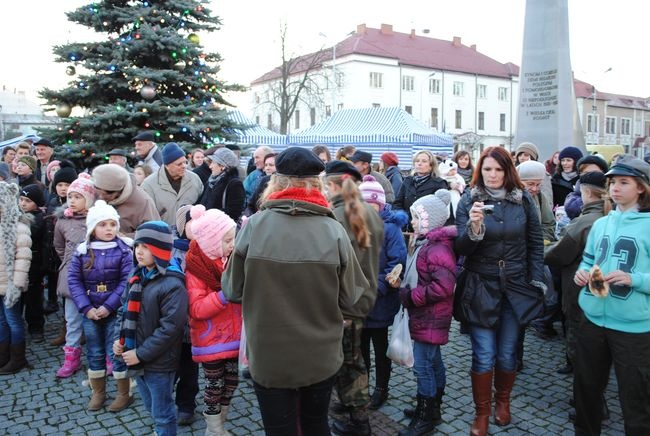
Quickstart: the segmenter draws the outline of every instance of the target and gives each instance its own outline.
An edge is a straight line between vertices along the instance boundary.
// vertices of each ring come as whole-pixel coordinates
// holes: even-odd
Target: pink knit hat
[[[81,194],[84,198],[86,202],[85,209],[89,209],[93,206],[95,199],[95,194],[94,185],[89,174],[85,173],[80,173],[77,179],[72,182],[69,187],[67,193],[75,192]]]
[[[382,211],[386,203],[386,199],[385,192],[383,188],[379,182],[371,175],[367,175],[363,177],[363,181],[358,188],[361,193],[363,198],[366,203],[373,203],[378,205]]]
[[[206,210],[203,205],[194,205],[190,211],[191,221],[190,225],[194,238],[203,252],[211,259],[215,260],[223,257],[222,242],[224,236],[227,232],[236,227],[236,223],[226,214],[220,210],[214,209]]]

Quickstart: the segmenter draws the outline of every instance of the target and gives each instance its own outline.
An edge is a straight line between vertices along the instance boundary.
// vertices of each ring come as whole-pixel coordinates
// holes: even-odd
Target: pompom
[[[200,204],[193,206],[190,210],[190,215],[193,220],[199,218],[204,214],[206,210],[205,206],[204,206]]]
[[[83,173],[78,174],[78,178],[91,180],[91,176],[87,173],[85,172],[81,172]]]
[[[373,175],[367,174],[369,175],[365,175],[362,180],[364,182],[375,182],[376,180]]]
[[[442,201],[445,205],[449,205],[451,201],[451,197],[450,192],[446,189],[440,189],[435,192],[435,196]]]
[[[95,207],[105,207],[109,205],[103,200],[99,199],[95,201],[94,206]]]

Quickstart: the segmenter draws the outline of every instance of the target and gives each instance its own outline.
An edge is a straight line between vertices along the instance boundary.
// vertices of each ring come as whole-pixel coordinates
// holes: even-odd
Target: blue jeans
[[[177,432],[176,409],[173,396],[173,391],[175,372],[152,372],[145,370],[143,376],[136,376],[138,390],[142,399],[144,405],[154,421],[155,430],[158,436],[175,436]]]
[[[20,302],[16,302],[11,308],[6,308],[4,301],[4,296],[0,296],[0,342],[8,342],[15,345],[25,341],[25,329],[22,314],[22,306]]]
[[[438,389],[444,389],[446,382],[446,370],[442,359],[440,345],[437,345],[415,341],[414,342],[413,350],[414,354],[414,370],[417,380],[417,391],[419,395],[427,397],[435,397]]]
[[[298,425],[301,430],[301,434],[307,436],[327,436],[331,435],[328,420],[328,411],[332,389],[335,381],[335,375],[325,380],[312,385],[296,389],[282,388],[266,388],[254,382],[254,388],[257,396],[266,436],[298,436]]]
[[[517,347],[520,327],[514,312],[508,300],[505,296],[502,300],[498,328],[486,328],[474,325],[470,325],[470,336],[472,344],[472,372],[481,373],[492,371],[496,364],[497,369],[508,372],[516,371]]]
[[[114,331],[116,320],[116,315],[112,314],[107,317],[96,321],[83,317],[82,325],[86,338],[87,354],[88,366],[90,370],[106,370],[106,357],[108,356],[113,363],[113,372],[120,372],[126,371],[126,365],[122,359],[116,360],[112,348],[114,340]]]

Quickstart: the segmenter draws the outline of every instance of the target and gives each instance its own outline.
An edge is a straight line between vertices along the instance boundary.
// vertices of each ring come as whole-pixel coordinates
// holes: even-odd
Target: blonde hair
[[[322,193],[323,191],[323,184],[318,176],[310,177],[292,177],[275,173],[272,175],[266,188],[260,196],[259,205],[262,205],[272,193],[281,191],[290,188],[302,188],[308,191],[315,190]]]
[[[417,157],[423,154],[426,155],[429,159],[431,167],[432,167],[430,175],[433,177],[439,177],[439,171],[437,158],[435,156],[432,152],[426,150],[422,150],[414,154],[412,161],[412,168],[411,175],[416,175],[415,168],[415,164]]]
[[[365,249],[370,247],[370,233],[366,221],[366,210],[361,200],[361,194],[351,175],[343,174],[345,175],[330,175],[326,176],[327,182],[333,183],[341,188],[340,193],[343,199],[345,214],[356,241],[360,248]]]
[[[608,189],[593,185],[585,184],[580,184],[580,189],[588,191],[591,196],[598,198],[604,201],[604,205],[603,209],[604,211],[604,215],[606,215],[612,210],[612,206],[608,192]]]

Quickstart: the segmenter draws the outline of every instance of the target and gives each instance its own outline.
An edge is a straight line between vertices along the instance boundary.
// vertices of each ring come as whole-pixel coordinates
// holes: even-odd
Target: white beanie
[[[520,163],[517,167],[518,174],[521,180],[544,180],[546,173],[546,169],[545,165],[536,161],[531,160]]]
[[[443,227],[445,223],[449,218],[450,214],[450,210],[449,205],[451,200],[451,196],[449,191],[445,189],[439,189],[433,194],[424,196],[416,200],[410,208],[411,215],[417,217],[419,221],[419,228],[414,230],[419,234],[426,235],[429,231]]]
[[[89,245],[91,236],[96,226],[101,222],[107,220],[114,220],[117,224],[117,231],[119,231],[120,225],[120,218],[115,208],[109,205],[103,200],[97,200],[94,204],[88,211],[86,218],[86,238],[84,242],[80,244],[77,250],[80,254],[85,254],[87,250],[87,246]]]
[[[457,163],[450,159],[447,159],[438,165],[441,177],[446,177],[451,170],[453,169],[457,169],[458,167]]]

